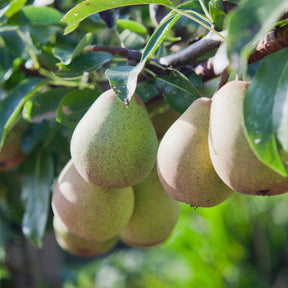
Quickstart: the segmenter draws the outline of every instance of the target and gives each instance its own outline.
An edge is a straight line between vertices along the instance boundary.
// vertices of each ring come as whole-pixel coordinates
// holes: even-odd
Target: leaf
[[[27,5],[29,6],[24,6],[19,13],[15,14],[10,20],[11,24],[18,25],[49,25],[53,24],[62,25],[60,21],[63,16],[63,14],[57,10],[51,7],[36,7],[32,5]]]
[[[171,1],[167,0],[119,0],[111,1],[105,0],[99,1],[91,0],[87,0],[82,2],[73,8],[65,14],[61,21],[66,22],[68,25],[63,33],[66,34],[70,33],[78,27],[79,23],[85,19],[89,16],[96,13],[107,10],[119,7],[135,5],[148,4],[158,4],[162,5],[171,6]]]
[[[44,120],[55,120],[56,116],[56,112],[60,102],[64,96],[66,94],[72,90],[68,87],[62,87],[60,88],[56,88],[36,95],[26,102],[23,108],[22,114],[23,118],[33,123],[40,123]]]
[[[253,1],[246,1],[240,6],[229,13],[227,17],[228,36],[227,41],[227,51],[231,62],[232,68],[243,73],[246,71],[247,59],[262,37],[271,29],[272,29],[287,5],[287,0],[277,0],[273,1],[267,0],[255,0]]]
[[[23,42],[18,35],[16,31],[12,30],[8,30],[7,26],[6,28],[2,29],[0,29],[0,60],[1,58],[0,65],[0,81],[4,78],[6,73],[9,73],[9,69],[12,68],[15,59],[22,56],[22,54],[24,51],[25,47]]]
[[[25,103],[39,88],[43,83],[41,78],[32,78],[30,79],[26,79],[21,82],[2,100],[0,100],[0,133],[1,145],[3,144],[7,133],[21,111],[22,108]]]
[[[60,66],[61,70],[59,70],[61,71],[56,73],[57,76],[65,78],[74,78],[82,76],[84,72],[88,72],[87,73],[95,71],[101,67],[112,59],[112,55],[110,53],[104,52],[87,52],[87,53],[77,56],[68,66],[64,65]]]
[[[8,18],[12,16],[16,13],[24,6],[27,1],[28,0],[14,0],[2,9],[0,11],[0,17],[4,16],[4,15],[8,17]]]
[[[145,26],[133,20],[123,19],[118,19],[116,22],[117,25],[123,29],[129,29],[131,31],[141,35],[147,35],[148,33],[148,32]]]
[[[65,95],[60,104],[57,110],[56,117],[56,121],[69,128],[74,129],[76,125],[84,114],[93,103],[96,99],[101,93],[101,91],[97,89],[84,89],[82,90],[76,90],[69,93]]]
[[[157,79],[156,82],[158,87],[162,90],[166,100],[169,105],[175,110],[180,113],[183,113],[192,103],[196,99],[202,97],[198,91],[186,77],[185,75],[178,71],[173,69],[167,69],[164,71],[168,74],[164,75],[157,75]]]
[[[72,62],[71,61],[75,59],[80,53],[84,51],[84,48],[92,43],[92,33],[87,33],[78,44],[74,49],[71,47],[54,47],[54,49],[52,51],[54,56],[62,62],[63,64],[68,65]]]
[[[253,150],[260,160],[283,176],[288,176],[287,172],[280,158],[277,144],[277,140],[279,140],[283,148],[288,152],[288,90],[288,47],[268,56],[264,59],[261,65],[248,89],[244,103],[244,120],[248,139]]]
[[[22,230],[26,238],[38,248],[42,247],[42,238],[44,235],[49,211],[50,197],[50,188],[53,178],[53,162],[51,157],[46,151],[39,151],[35,154],[30,156],[24,165],[23,172],[23,177],[22,196],[25,206],[25,210],[22,222]]]
[[[226,15],[223,9],[223,7],[222,0],[211,0],[209,3],[209,8],[210,14],[212,18],[214,23],[215,23],[217,28],[221,31],[223,28],[223,23]]]
[[[127,95],[127,82],[129,75],[129,73],[135,68],[132,66],[118,66],[107,69],[105,72],[105,75],[108,79],[110,85],[117,97],[123,101],[124,101]]]
[[[181,16],[180,14],[176,14],[171,17],[167,17],[166,20],[163,20],[157,29],[153,33],[144,49],[140,62],[131,70],[128,76],[127,85],[127,95],[124,101],[128,105],[135,92],[137,85],[138,76],[144,67],[146,63],[160,46],[164,39],[166,35]]]

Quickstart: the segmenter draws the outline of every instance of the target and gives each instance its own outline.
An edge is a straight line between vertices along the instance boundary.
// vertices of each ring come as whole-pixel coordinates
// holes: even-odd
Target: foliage
[[[6,243],[16,238],[24,236],[37,247],[43,246],[43,235],[51,230],[51,217],[50,198],[54,180],[70,157],[69,148],[70,137],[76,124],[98,96],[111,86],[119,98],[128,105],[135,91],[147,105],[160,97],[164,99],[166,104],[181,114],[197,97],[206,96],[207,79],[197,72],[196,66],[215,56],[231,74],[230,79],[236,75],[251,82],[245,101],[244,111],[245,123],[251,146],[260,160],[281,174],[287,177],[288,129],[288,83],[287,79],[288,47],[269,55],[265,59],[249,65],[248,58],[254,51],[259,41],[273,28],[286,27],[287,1],[244,1],[193,0],[189,1],[163,0],[152,1],[130,0],[101,1],[87,0],[79,3],[72,0],[61,1],[3,0],[0,4],[0,137],[2,146],[8,134],[22,121],[27,124],[22,134],[22,151],[26,157],[22,164],[10,171],[0,171],[0,283],[12,277],[5,263]],[[164,246],[145,251],[120,246],[108,258],[80,263],[75,271],[72,264],[63,268],[64,287],[93,287],[95,275],[100,283],[108,272],[115,276],[115,282],[98,287],[271,287],[272,283],[287,282],[285,256],[287,237],[287,200],[284,195],[270,199],[249,199],[241,195],[237,195],[218,207],[205,210],[196,210],[184,205],[181,218],[172,237]],[[180,59],[179,51],[188,46],[193,39],[198,43],[210,34],[215,38],[218,46],[208,51],[200,49],[196,59]],[[161,6],[166,16],[156,25],[152,15],[151,4]],[[165,66],[162,60],[169,56],[175,57],[177,64]],[[216,90],[220,77],[216,76],[212,91]],[[102,46],[102,50],[94,51],[94,45]],[[227,3],[234,8],[227,13]]]

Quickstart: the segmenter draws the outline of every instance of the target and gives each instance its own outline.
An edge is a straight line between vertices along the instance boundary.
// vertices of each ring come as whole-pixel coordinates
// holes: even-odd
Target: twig
[[[280,50],[288,47],[288,25],[278,28],[274,29],[266,34],[263,38],[258,44],[255,50],[248,59],[248,64],[250,64],[261,60],[270,54],[274,53]],[[219,76],[219,74],[215,74],[214,69],[214,57],[212,57],[207,60],[200,63],[193,69],[196,74],[201,76],[203,81],[209,80]]]
[[[104,52],[108,52],[114,55],[118,55],[130,60],[140,61],[142,54],[142,53],[136,50],[133,50],[121,47],[114,47],[102,45],[95,44],[97,45],[94,45],[88,46],[84,49],[87,51],[99,52],[100,51]]]

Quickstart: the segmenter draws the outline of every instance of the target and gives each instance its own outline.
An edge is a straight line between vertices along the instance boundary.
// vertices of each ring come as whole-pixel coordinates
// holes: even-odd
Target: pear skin
[[[158,174],[161,182],[164,188],[169,195],[176,200],[187,203],[195,207],[211,207],[219,204],[228,198],[233,192],[230,188],[226,186],[216,173],[211,163],[208,146],[208,141],[209,119],[211,100],[207,98],[202,97],[193,102],[181,116],[167,131],[159,145],[157,160]]]
[[[163,188],[159,180],[156,167],[155,167],[149,175],[144,180],[133,187],[135,200],[134,211],[128,224],[121,233],[120,237],[123,242],[134,247],[150,247],[164,242],[171,234],[178,220],[180,212],[180,207],[179,202],[169,197]]]
[[[116,96],[112,90],[109,90],[99,96],[82,118],[77,125],[72,136],[70,145],[71,155],[76,168],[82,177],[87,181],[99,186],[119,188],[128,187],[136,184],[142,181],[150,172],[155,164],[158,146],[158,140],[153,126],[145,106],[140,99],[135,96],[131,100],[128,109]]]
[[[84,180],[77,171],[71,159],[61,172],[54,186],[52,198],[52,208],[54,213],[62,222],[66,231],[77,236],[90,241],[104,241],[109,240],[115,237],[124,229],[133,213],[134,201],[133,189],[130,187],[120,189],[97,186],[90,183]]]
[[[99,241],[89,241],[85,239],[81,238],[70,233],[65,230],[65,226],[57,216],[53,216],[53,225],[55,236],[57,242],[61,248],[69,253],[77,256],[86,257],[93,257],[103,255],[111,251],[116,245],[119,239],[116,237],[110,240],[98,242]]]
[[[16,167],[20,165],[24,160],[26,156],[22,151],[21,148],[21,142],[23,130],[23,125],[19,125],[19,127],[15,127],[8,133],[3,145],[0,150],[0,171],[6,171],[11,170]]]
[[[288,178],[282,176],[267,166],[258,159],[251,148],[246,136],[243,112],[243,106],[245,94],[249,86],[249,82],[235,80],[228,83],[214,94],[211,107],[209,135],[209,148],[212,162],[216,171],[223,181],[232,189],[245,194],[258,195],[275,195],[284,193],[288,191]]]

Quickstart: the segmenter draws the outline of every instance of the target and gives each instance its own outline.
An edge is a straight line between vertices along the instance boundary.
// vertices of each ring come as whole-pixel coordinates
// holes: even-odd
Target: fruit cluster
[[[54,214],[54,227],[56,239],[61,247],[73,254],[84,256],[94,256],[106,253],[112,249],[119,240],[130,246],[139,247],[147,247],[159,244],[166,240],[171,233],[178,219],[180,212],[180,207],[178,202],[168,196],[165,192],[159,180],[155,164],[158,145],[158,140],[153,126],[145,106],[137,96],[133,98],[128,109],[121,103],[112,90],[108,91],[100,95],[76,126],[71,139],[71,159],[61,172],[54,186],[52,200],[52,207]]]
[[[70,140],[71,159],[62,171],[54,188],[52,203],[54,214],[54,225],[57,241],[65,249],[75,254],[88,256],[102,254],[112,249],[119,239],[130,246],[147,247],[161,243],[169,237],[178,219],[180,210],[178,201],[187,203],[194,207],[211,207],[222,203],[236,191],[247,194],[262,195],[274,195],[288,192],[288,178],[280,175],[262,163],[254,154],[246,138],[243,117],[243,100],[250,83],[242,81],[232,81],[220,88],[211,99],[202,97],[193,102],[187,110],[172,124],[164,135],[159,146],[156,133],[146,108],[138,97],[134,96],[128,108],[118,100],[113,91],[109,90],[99,96],[77,125]]]

